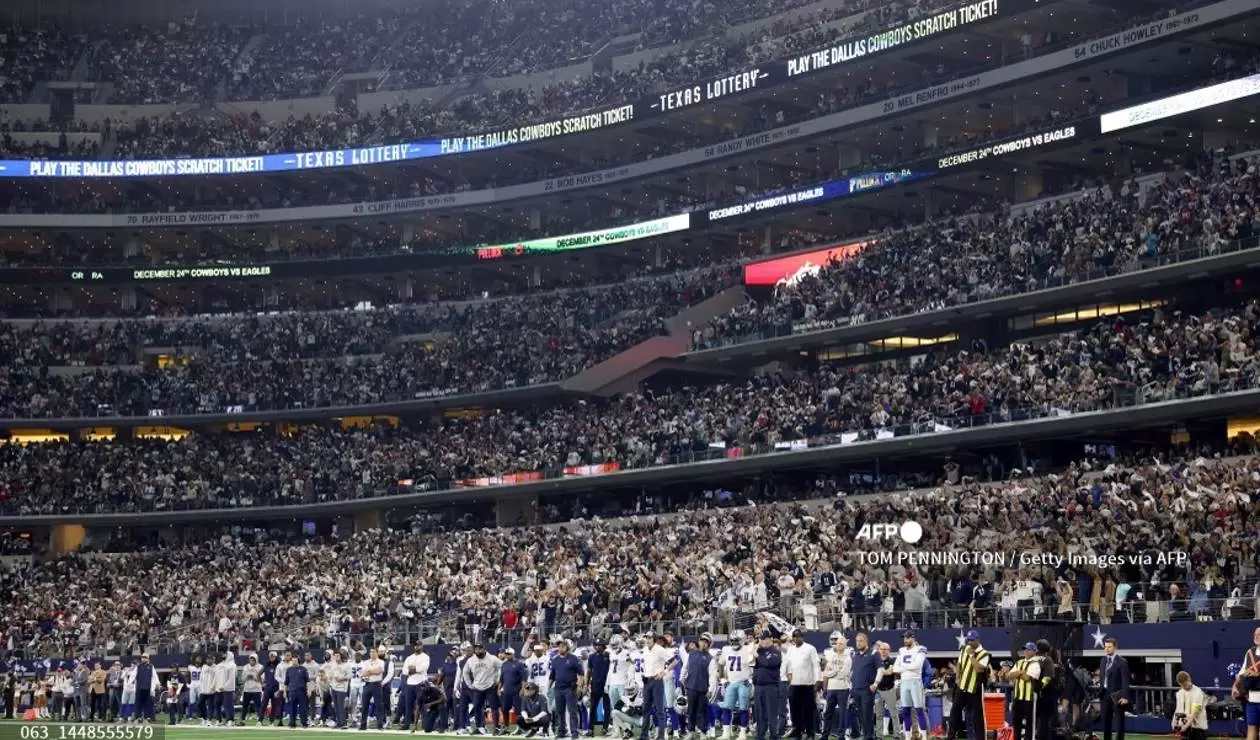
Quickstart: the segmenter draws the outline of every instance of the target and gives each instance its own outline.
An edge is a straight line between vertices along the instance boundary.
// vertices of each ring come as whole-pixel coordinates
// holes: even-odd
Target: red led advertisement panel
[[[744,283],[748,287],[774,286],[784,283],[790,284],[809,274],[814,274],[832,260],[839,261],[851,258],[863,249],[875,243],[873,240],[835,245],[814,251],[748,264],[744,268]]]

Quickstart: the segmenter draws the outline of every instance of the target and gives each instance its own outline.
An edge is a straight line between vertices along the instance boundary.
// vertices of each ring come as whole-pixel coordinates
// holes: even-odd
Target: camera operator
[[[1189,674],[1184,671],[1177,673],[1176,679],[1180,688],[1176,695],[1176,706],[1172,724],[1172,732],[1178,732],[1187,740],[1207,740],[1208,721],[1206,711],[1206,696],[1202,689],[1194,685]]]

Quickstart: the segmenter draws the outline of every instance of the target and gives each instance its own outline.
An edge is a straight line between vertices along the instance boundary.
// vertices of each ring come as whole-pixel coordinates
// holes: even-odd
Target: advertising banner
[[[278,262],[270,264],[140,268],[103,267],[99,268],[61,268],[49,267],[0,269],[0,283],[142,283],[176,281],[205,282],[259,278],[290,278],[337,274],[361,274],[367,272],[394,272],[426,267],[448,266],[479,260],[486,261],[583,249],[622,243],[687,230],[691,223],[691,213],[683,213],[652,220],[599,230],[489,246],[460,246],[414,253],[374,257]]]
[[[791,254],[786,256],[748,264],[744,268],[744,284],[749,287],[761,287],[785,285],[794,285],[804,278],[816,275],[829,263],[843,261],[856,255],[869,246],[874,244],[876,240],[867,240],[844,243],[802,253]]]
[[[1105,134],[1246,98],[1260,93],[1260,74],[1257,74],[1145,103],[1102,115],[1100,119],[1100,131]]]

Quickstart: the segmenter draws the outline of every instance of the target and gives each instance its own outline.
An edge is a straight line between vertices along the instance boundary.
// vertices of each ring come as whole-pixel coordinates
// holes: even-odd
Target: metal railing
[[[414,644],[450,644],[481,639],[488,644],[521,645],[527,638],[548,640],[556,633],[579,642],[611,637],[625,626],[632,634],[669,632],[690,637],[706,631],[721,638],[736,629],[755,630],[763,621],[759,612],[768,610],[812,631],[836,629],[874,631],[909,629],[961,629],[1010,626],[1028,619],[1056,619],[1068,622],[1089,621],[1096,624],[1194,622],[1252,620],[1260,611],[1260,597],[1249,595],[1234,599],[1191,599],[1192,608],[1174,612],[1167,600],[1131,600],[1115,610],[1105,606],[1101,615],[1086,602],[1074,603],[1070,611],[1060,611],[1054,604],[980,607],[932,604],[921,610],[882,610],[846,611],[842,601],[828,596],[781,599],[758,608],[715,608],[705,615],[681,619],[655,619],[630,615],[592,620],[583,615],[559,615],[555,620],[508,629],[500,623],[456,628],[454,611],[425,620],[390,620],[354,630],[328,632],[326,621],[318,619],[270,628],[266,631],[196,634],[181,633],[182,637],[113,646],[60,640],[56,632],[12,651],[0,651],[2,658],[66,658],[89,654],[99,657],[148,654],[208,654],[226,649],[239,653],[291,648],[315,653],[355,645],[384,645],[398,651]],[[952,645],[928,645],[929,650],[956,649]]]
[[[671,632],[678,635],[695,635],[705,632],[725,636],[735,629],[751,630],[760,622],[759,611],[769,610],[810,630],[844,629],[848,630],[951,629],[1009,626],[1027,619],[1058,619],[1065,621],[1100,620],[1100,615],[1092,611],[1088,602],[1075,603],[1069,612],[1060,612],[1052,605],[1022,605],[1010,607],[954,607],[935,604],[921,610],[845,612],[841,602],[824,598],[816,599],[791,598],[764,605],[762,610],[718,608],[703,616],[683,619],[663,619],[633,618],[592,621],[571,616],[558,617],[554,622],[508,629],[498,625],[483,625],[475,632],[471,629],[447,631],[439,634],[437,641],[447,643],[479,638],[494,644],[520,644],[531,634],[548,640],[553,633],[580,640],[610,637],[625,625],[633,634]],[[1196,599],[1197,609],[1180,612],[1170,612],[1168,601],[1131,601],[1116,610],[1106,609],[1105,623],[1151,623],[1253,620],[1260,597],[1249,596],[1237,599]]]

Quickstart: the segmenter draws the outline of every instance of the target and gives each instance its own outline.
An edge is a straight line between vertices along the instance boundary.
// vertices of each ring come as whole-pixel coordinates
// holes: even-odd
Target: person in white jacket
[[[216,679],[216,688],[219,698],[222,724],[229,725],[234,724],[235,716],[236,688],[238,667],[235,661],[235,656],[231,651],[227,651],[216,667],[215,673]]]
[[[842,632],[836,631],[830,635],[830,647],[824,652],[823,661],[824,696],[825,701],[821,734],[825,740],[834,730],[841,739],[846,736],[847,710],[849,698],[852,687],[852,651],[848,648],[847,641]]]
[[[219,693],[219,670],[218,663],[214,661],[213,656],[208,656],[202,671],[202,693],[206,710],[202,724],[207,726],[218,723],[221,719],[221,699]]]

